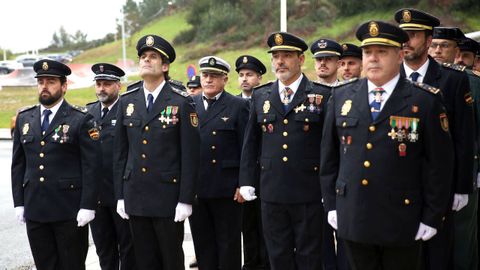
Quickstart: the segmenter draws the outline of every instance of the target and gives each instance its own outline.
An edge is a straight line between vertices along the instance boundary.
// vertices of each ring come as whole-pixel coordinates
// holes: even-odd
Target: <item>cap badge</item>
[[[321,49],[323,49],[327,47],[327,42],[323,40],[322,40],[318,43],[318,47]]]
[[[212,58],[209,59],[208,64],[211,66],[215,66],[216,64],[216,59],[212,57]]]
[[[278,45],[282,45],[283,43],[283,38],[281,34],[279,33],[277,33],[274,38],[275,44]]]
[[[191,77],[192,82],[194,80],[195,80],[196,75],[195,77],[195,75]]]
[[[99,67],[100,72],[104,73],[102,72],[104,72],[104,67],[105,66],[101,65]]]
[[[371,22],[369,25],[369,32],[370,36],[375,37],[379,35],[379,27],[377,23],[375,22]]]
[[[245,64],[248,62],[248,58],[245,56],[244,55],[242,62]]]
[[[343,44],[342,46],[343,50],[348,50],[348,45],[347,44]]]
[[[149,46],[153,46],[154,44],[154,38],[152,36],[148,36],[146,39],[146,45]]]
[[[47,71],[49,68],[48,63],[47,62],[43,62],[42,67],[43,70]]]
[[[410,22],[412,18],[411,14],[409,10],[404,10],[402,15],[403,19],[404,22],[406,23]]]

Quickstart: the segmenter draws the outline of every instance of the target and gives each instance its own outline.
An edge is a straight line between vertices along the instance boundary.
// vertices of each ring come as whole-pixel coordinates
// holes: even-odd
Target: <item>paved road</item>
[[[16,221],[11,192],[11,181],[10,172],[12,149],[12,142],[9,140],[0,140],[0,240],[0,270],[26,270],[35,269],[29,247],[25,229],[25,225],[21,225]],[[183,245],[185,254],[185,264],[187,270],[188,266],[194,255],[193,244],[191,239],[190,228],[186,222],[185,229],[185,240]],[[100,270],[98,260],[92,240],[90,238],[90,247],[86,262],[86,270]]]

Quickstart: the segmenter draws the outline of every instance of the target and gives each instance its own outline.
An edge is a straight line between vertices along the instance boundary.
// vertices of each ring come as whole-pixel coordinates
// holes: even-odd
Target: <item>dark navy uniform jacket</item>
[[[178,202],[192,204],[194,193],[194,184],[197,177],[199,158],[199,143],[198,118],[191,99],[186,92],[173,88],[167,81],[154,103],[151,112],[147,113],[143,86],[123,94],[119,100],[114,145],[114,179],[116,199],[124,199],[126,212],[131,215],[153,217],[173,217],[175,213],[175,208]]]
[[[241,161],[240,186],[255,186],[256,179],[255,172],[258,159],[260,162],[260,198],[264,201],[275,203],[304,203],[321,201],[320,184],[318,178],[320,159],[320,146],[322,130],[326,108],[326,104],[330,95],[331,88],[319,85],[310,81],[304,76],[286,112],[280,98],[278,86],[278,81],[260,86],[254,90],[250,111],[250,115],[246,130]]]
[[[34,106],[19,113],[16,122],[16,127],[14,133],[12,168],[12,185],[14,206],[25,206],[25,219],[40,222],[54,222],[75,219],[80,208],[93,210],[96,208],[97,196],[96,177],[99,172],[99,131],[94,125],[91,115],[86,113],[78,108],[70,105],[64,100],[51,122],[44,135],[41,134],[40,111],[40,105]]]
[[[198,182],[196,185],[196,195],[200,198],[232,198],[239,183],[238,179],[241,153],[245,129],[248,119],[248,113],[249,105],[248,101],[230,94],[224,90],[217,101],[206,110],[203,104],[202,95],[193,96],[199,118],[201,145],[200,149],[201,156]]]
[[[420,222],[438,229],[450,200],[449,196],[453,172],[453,148],[448,126],[447,116],[438,93],[433,95],[428,89],[434,92],[439,90],[428,86],[418,87],[401,76],[400,79],[376,120],[372,121],[368,97],[367,79],[363,79],[333,90],[326,117],[322,142],[322,156],[320,177],[325,207],[326,211],[337,210],[339,237],[352,241],[369,244],[392,246],[413,244]]]

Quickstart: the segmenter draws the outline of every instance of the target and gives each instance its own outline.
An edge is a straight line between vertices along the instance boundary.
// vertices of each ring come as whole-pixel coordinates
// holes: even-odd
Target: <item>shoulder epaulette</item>
[[[127,86],[126,92],[138,90],[143,82],[144,81],[138,81],[136,82],[135,82]]]
[[[131,90],[126,89],[128,90],[127,91],[121,94],[120,95],[120,96],[124,96],[138,91],[140,88],[141,87],[136,87],[138,88],[135,88]]]
[[[185,91],[180,90],[173,86],[171,86],[172,91],[175,93],[184,97],[188,97],[190,95]]]
[[[358,80],[358,78],[354,77],[356,78],[353,78],[339,82],[336,86],[333,87],[338,87],[346,85],[354,82]]]
[[[470,70],[472,75],[479,77],[480,77],[480,72],[475,70]]]
[[[172,79],[171,79],[168,81],[171,87],[178,90],[186,92],[186,88],[181,81],[176,80]]]
[[[333,87],[331,85],[318,81],[311,81],[312,83],[318,85],[328,87]]]
[[[433,94],[438,94],[440,91],[440,89],[434,87],[424,83],[420,82],[412,82],[414,85],[421,89]]]
[[[455,70],[462,72],[465,71],[466,67],[466,66],[456,64],[448,63],[443,63],[442,65],[445,67]]]
[[[36,105],[31,105],[23,107],[19,109],[18,108],[18,113],[21,113],[27,111],[36,107],[38,106]]]
[[[86,106],[93,105],[99,102],[98,100],[96,101],[90,102],[86,104]]]
[[[269,81],[265,83],[254,87],[253,89],[256,89],[261,88],[267,86],[269,86],[275,82],[276,81]]]
[[[73,109],[74,109],[80,112],[85,113],[87,112],[87,108],[82,106],[72,105],[71,105]]]

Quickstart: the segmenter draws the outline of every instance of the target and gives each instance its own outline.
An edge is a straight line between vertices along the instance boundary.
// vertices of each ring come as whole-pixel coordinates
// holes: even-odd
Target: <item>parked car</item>
[[[21,55],[16,58],[16,61],[22,64],[23,64],[24,67],[33,67],[34,63],[38,61],[39,60],[43,59],[43,57],[39,55]]]
[[[70,55],[66,54],[50,54],[45,57],[47,58],[56,61],[66,64],[71,62],[72,61],[72,57]]]

